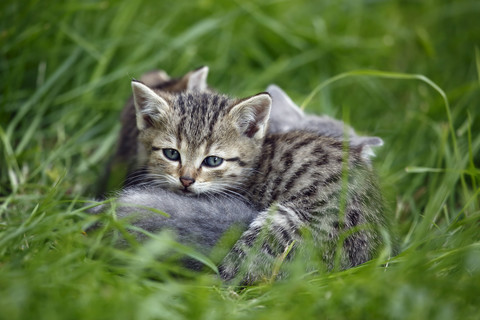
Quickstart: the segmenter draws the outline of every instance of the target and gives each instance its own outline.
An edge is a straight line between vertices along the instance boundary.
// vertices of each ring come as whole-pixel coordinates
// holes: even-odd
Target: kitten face
[[[268,94],[262,94],[240,101],[230,99],[224,95],[194,91],[189,91],[174,95],[161,92],[155,92],[139,82],[132,82],[137,113],[137,125],[140,131],[139,139],[143,144],[148,154],[147,159],[149,173],[156,183],[164,188],[184,194],[223,193],[235,194],[235,190],[241,190],[241,186],[251,173],[253,166],[260,154],[260,150],[266,130],[266,125],[271,105],[271,100]]]

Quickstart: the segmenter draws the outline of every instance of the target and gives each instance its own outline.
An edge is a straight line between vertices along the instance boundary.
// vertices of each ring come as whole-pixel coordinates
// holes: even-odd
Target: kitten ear
[[[169,81],[170,79],[169,75],[163,70],[153,70],[143,74],[140,79],[140,81],[150,87],[153,87],[165,82]]]
[[[205,91],[208,87],[207,82],[207,78],[209,70],[208,66],[203,66],[191,72],[190,72],[183,77],[186,81],[186,89],[189,90]]]
[[[167,102],[151,89],[142,83],[136,80],[132,80],[132,88],[135,108],[136,110],[136,120],[138,129],[141,130],[154,126],[154,124],[162,121],[170,108]]]
[[[272,84],[267,87],[266,91],[271,95],[273,101],[272,110],[272,118],[278,115],[279,117],[288,118],[292,117],[298,119],[304,116],[304,113],[301,108],[299,108],[283,90],[275,84]]]
[[[265,136],[272,103],[272,99],[268,93],[264,92],[245,99],[233,106],[229,113],[233,120],[238,130],[243,134],[250,138],[260,139]]]

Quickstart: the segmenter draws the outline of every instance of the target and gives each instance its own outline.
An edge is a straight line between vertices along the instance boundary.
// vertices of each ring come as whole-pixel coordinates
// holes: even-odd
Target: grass
[[[476,319],[480,303],[480,150],[480,64],[478,19],[480,4],[476,1],[257,1],[93,1],[6,1],[0,3],[0,311],[1,319],[262,319],[317,318],[340,319],[371,318],[408,319]],[[385,265],[385,260],[376,260],[356,268],[340,272],[295,276],[285,281],[249,287],[242,290],[223,286],[210,272],[173,277],[179,266],[169,261],[160,262],[155,258],[178,248],[161,235],[155,241],[126,250],[117,250],[103,234],[85,236],[81,230],[94,219],[84,213],[102,170],[115,145],[119,112],[129,95],[129,80],[157,67],[177,76],[203,64],[210,66],[209,84],[234,96],[247,96],[264,90],[269,83],[277,83],[308,111],[342,118],[343,109],[358,132],[381,136],[385,142],[375,161],[401,242],[401,253]],[[123,222],[110,220],[109,229],[124,230]]]

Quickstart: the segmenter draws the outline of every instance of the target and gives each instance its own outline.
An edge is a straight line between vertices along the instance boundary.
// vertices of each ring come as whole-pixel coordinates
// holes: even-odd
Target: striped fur
[[[222,278],[229,280],[240,274],[241,280],[246,283],[273,278],[273,266],[288,246],[292,245],[295,250],[302,245],[304,231],[311,236],[321,258],[329,269],[334,268],[334,263],[337,244],[343,234],[352,228],[373,227],[368,230],[360,230],[345,239],[338,267],[345,269],[365,262],[371,259],[382,245],[381,228],[389,229],[384,214],[385,210],[375,177],[362,155],[361,148],[353,148],[349,151],[348,166],[344,166],[345,149],[340,141],[306,132],[291,132],[267,136],[264,143],[262,160],[257,166],[254,175],[247,184],[248,198],[261,212],[225,259],[221,267]],[[345,195],[345,209],[341,210],[341,195]],[[345,169],[346,183],[342,183]],[[263,228],[267,228],[266,232],[259,232]]]

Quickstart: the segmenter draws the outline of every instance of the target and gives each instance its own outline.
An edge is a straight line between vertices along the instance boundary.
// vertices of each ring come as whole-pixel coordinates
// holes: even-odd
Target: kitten
[[[159,188],[150,186],[146,188],[129,188],[121,191],[118,195],[114,205],[116,217],[121,219],[126,218],[130,219],[129,223],[135,226],[152,233],[167,229],[173,231],[178,242],[192,247],[206,255],[210,255],[212,250],[226,232],[235,227],[241,231],[246,229],[258,212],[242,201],[221,196],[211,197],[188,197]],[[191,269],[198,270],[202,268],[202,264],[192,259],[185,260],[185,266]],[[91,210],[90,213],[97,214],[108,211],[111,205],[100,205]],[[138,241],[144,241],[147,237],[142,233],[134,233]],[[167,213],[169,217],[160,214],[149,208]]]
[[[276,262],[290,245],[294,247],[289,257],[304,249],[302,233],[306,232],[310,234],[319,253],[329,267],[333,267],[337,243],[345,232],[352,232],[345,240],[340,257],[340,266],[345,269],[370,260],[384,243],[379,229],[388,228],[382,198],[377,187],[375,175],[362,155],[363,145],[349,147],[337,139],[312,132],[298,131],[267,135],[267,125],[273,100],[266,92],[241,100],[232,99],[217,93],[190,91],[174,94],[155,92],[140,82],[132,81],[132,87],[137,116],[138,136],[148,154],[147,159],[148,171],[155,184],[163,188],[186,196],[201,195],[223,195],[244,199],[260,212],[227,256],[221,266],[221,276],[228,281],[238,275],[247,284],[271,277]],[[258,250],[254,248],[256,243],[260,244]],[[342,196],[345,200],[342,206]]]
[[[272,105],[270,117],[269,128],[269,133],[279,133],[298,130],[314,132],[320,135],[327,136],[342,140],[348,139],[350,146],[362,146],[363,156],[367,160],[374,155],[372,147],[383,146],[383,140],[378,137],[358,136],[352,128],[341,121],[330,117],[326,115],[319,116],[313,115],[306,115],[301,108],[299,108],[281,88],[273,84],[268,86],[266,92],[268,92],[272,98]]]
[[[136,184],[136,178],[141,181],[142,171],[137,171],[145,166],[146,153],[142,146],[138,141],[138,130],[135,119],[136,115],[135,107],[133,101],[133,97],[130,97],[123,109],[121,115],[121,130],[119,134],[116,151],[112,159],[107,166],[106,173],[106,177],[102,178],[103,183],[100,183],[97,193],[101,198],[108,190],[116,189],[123,184],[127,186]],[[208,66],[204,66],[189,72],[182,77],[171,79],[165,71],[161,70],[152,71],[142,75],[141,80],[143,82],[154,90],[169,92],[179,92],[187,90],[193,90],[204,91],[208,90],[206,79],[209,71]]]

